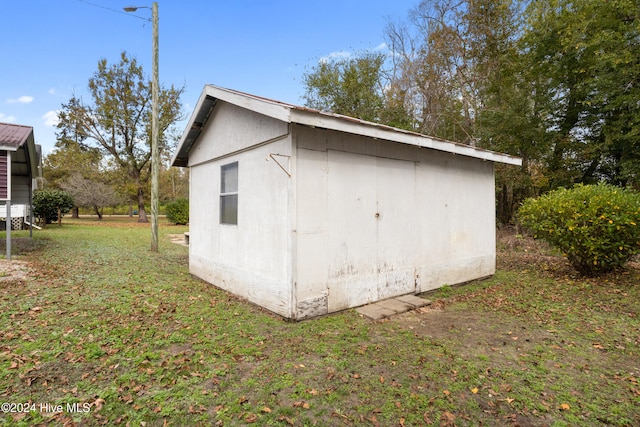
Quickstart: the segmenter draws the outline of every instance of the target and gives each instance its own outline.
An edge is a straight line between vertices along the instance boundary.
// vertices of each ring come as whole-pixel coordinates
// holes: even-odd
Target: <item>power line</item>
[[[84,0],[76,0],[82,3],[103,9],[113,12],[120,13],[128,16],[131,17],[137,18],[148,22],[152,20],[150,18],[146,18],[121,10],[114,9],[88,1]]]

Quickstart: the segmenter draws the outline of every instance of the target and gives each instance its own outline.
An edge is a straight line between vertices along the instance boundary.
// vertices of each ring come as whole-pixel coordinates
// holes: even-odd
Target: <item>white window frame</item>
[[[219,221],[221,225],[238,225],[238,161],[220,166],[220,198]],[[235,169],[235,188],[225,188],[225,172],[229,171],[233,172]],[[235,215],[232,214],[230,218],[225,216],[225,206],[228,205],[224,202],[235,199]]]

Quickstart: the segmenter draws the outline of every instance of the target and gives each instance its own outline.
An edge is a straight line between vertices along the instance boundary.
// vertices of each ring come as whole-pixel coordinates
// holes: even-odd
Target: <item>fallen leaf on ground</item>
[[[293,420],[289,418],[284,416],[281,416],[277,419],[280,421],[284,421],[288,423],[289,425],[293,426],[294,424]]]
[[[456,417],[452,413],[448,412],[445,411],[441,416],[441,426],[454,426]]]

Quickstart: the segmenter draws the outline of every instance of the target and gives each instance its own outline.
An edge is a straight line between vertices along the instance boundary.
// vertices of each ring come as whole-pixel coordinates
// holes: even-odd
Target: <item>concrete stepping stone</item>
[[[431,301],[412,295],[403,295],[403,296],[391,298],[366,305],[357,308],[356,311],[362,315],[372,320],[380,320],[398,314],[431,304]]]

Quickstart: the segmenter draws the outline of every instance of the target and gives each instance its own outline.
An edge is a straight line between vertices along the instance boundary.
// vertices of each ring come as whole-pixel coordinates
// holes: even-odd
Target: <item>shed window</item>
[[[237,225],[238,201],[238,162],[236,162],[221,166],[221,181],[220,204],[220,224],[226,224]]]

